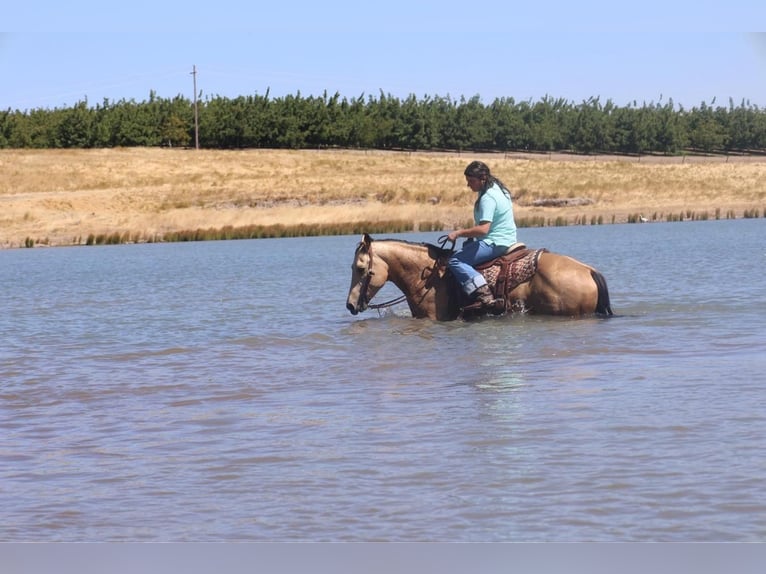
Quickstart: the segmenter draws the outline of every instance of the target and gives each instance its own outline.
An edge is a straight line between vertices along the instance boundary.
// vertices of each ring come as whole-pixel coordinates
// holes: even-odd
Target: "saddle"
[[[517,286],[532,279],[537,271],[539,255],[547,250],[543,248],[534,250],[527,248],[525,244],[518,242],[509,247],[503,255],[487,262],[475,266],[476,270],[482,273],[495,299],[502,300],[504,309],[498,309],[499,313],[508,312],[511,308],[511,302],[508,296]],[[474,305],[469,305],[465,310],[471,309]]]

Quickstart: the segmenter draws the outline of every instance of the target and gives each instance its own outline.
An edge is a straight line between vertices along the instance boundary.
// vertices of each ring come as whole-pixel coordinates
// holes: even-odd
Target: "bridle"
[[[372,243],[367,248],[367,253],[369,257],[369,262],[365,274],[360,281],[360,294],[359,301],[360,305],[370,309],[375,309],[379,310],[391,307],[406,300],[406,294],[382,303],[376,304],[369,303],[371,298],[369,291],[370,284],[374,273],[372,268],[373,264]],[[444,235],[439,238],[440,245],[443,249],[449,238]],[[422,287],[428,282],[428,278],[424,276]],[[454,249],[454,240],[452,244]],[[437,261],[434,266],[438,265]]]
[[[372,245],[369,245],[367,252],[369,259],[368,267],[364,275],[360,281],[360,306],[372,309],[382,309],[390,307],[406,300],[406,296],[403,295],[380,304],[370,304],[371,297],[369,291],[371,281],[374,274],[373,268],[373,262]]]

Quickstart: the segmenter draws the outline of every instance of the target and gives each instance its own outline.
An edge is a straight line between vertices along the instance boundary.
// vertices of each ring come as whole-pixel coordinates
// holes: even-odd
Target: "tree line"
[[[766,152],[766,110],[743,100],[737,106],[731,99],[726,106],[702,103],[688,110],[672,102],[619,105],[594,97],[579,103],[547,96],[537,101],[516,101],[512,98],[498,98],[486,105],[478,95],[468,98],[432,96],[399,98],[382,92],[377,96],[342,97],[338,94],[306,97],[299,94],[271,98],[268,91],[264,94],[234,97],[211,96],[196,103],[200,147],[215,149],[260,148],[316,149],[325,147],[406,150],[510,151],[639,154],[650,153],[679,154],[691,151],[710,153]],[[0,148],[97,148],[147,146],[191,146],[195,140],[195,103],[182,96],[161,99],[153,90],[145,101],[107,99],[93,107],[86,99],[64,108],[0,111]]]

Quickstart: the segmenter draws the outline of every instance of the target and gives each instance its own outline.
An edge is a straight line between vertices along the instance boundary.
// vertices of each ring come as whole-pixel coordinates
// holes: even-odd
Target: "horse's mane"
[[[439,259],[443,257],[449,257],[453,252],[452,250],[443,248],[430,243],[422,242],[416,242],[399,239],[386,238],[382,239],[375,239],[374,242],[387,242],[398,243],[416,247],[425,247],[427,250],[430,257],[434,259]]]

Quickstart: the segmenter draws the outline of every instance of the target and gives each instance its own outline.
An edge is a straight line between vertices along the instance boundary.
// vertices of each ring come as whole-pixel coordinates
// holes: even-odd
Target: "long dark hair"
[[[482,186],[481,193],[483,193],[494,184],[497,184],[510,199],[511,197],[511,191],[499,179],[492,175],[488,166],[480,161],[476,160],[467,165],[464,171],[464,176],[479,178],[482,182]]]

